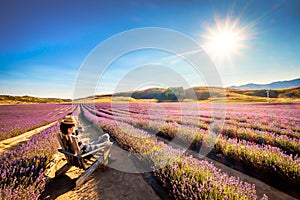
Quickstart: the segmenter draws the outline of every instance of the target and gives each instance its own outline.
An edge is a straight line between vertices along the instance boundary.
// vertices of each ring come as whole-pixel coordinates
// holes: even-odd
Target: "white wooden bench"
[[[107,142],[103,143],[103,146],[87,153],[82,154],[78,145],[78,138],[76,137],[69,136],[59,133],[56,135],[61,146],[58,150],[59,152],[64,154],[66,158],[67,162],[63,167],[56,171],[55,176],[56,177],[64,174],[73,166],[86,170],[76,179],[76,187],[84,183],[93,172],[100,166],[104,166],[108,164],[108,158],[110,153],[110,149],[112,145],[112,142]]]

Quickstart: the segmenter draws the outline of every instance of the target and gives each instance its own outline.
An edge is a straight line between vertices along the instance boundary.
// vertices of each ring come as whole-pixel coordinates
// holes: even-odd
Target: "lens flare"
[[[241,50],[247,47],[246,42],[250,38],[251,34],[250,27],[248,26],[241,26],[239,19],[231,20],[229,16],[224,19],[215,18],[215,26],[205,26],[206,34],[202,35],[205,40],[203,47],[212,59],[217,60],[221,60],[226,59],[231,60],[232,56],[239,54]]]

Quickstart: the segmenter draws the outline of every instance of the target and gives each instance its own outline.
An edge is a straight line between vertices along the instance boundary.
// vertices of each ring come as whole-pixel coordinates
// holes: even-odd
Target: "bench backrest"
[[[63,149],[66,151],[76,154],[80,154],[81,152],[81,151],[78,145],[78,138],[76,137],[68,136],[58,132],[57,137],[62,149]],[[85,169],[85,162],[83,158],[79,158],[74,156],[67,155],[65,154],[67,160],[70,165],[79,167],[80,168]]]

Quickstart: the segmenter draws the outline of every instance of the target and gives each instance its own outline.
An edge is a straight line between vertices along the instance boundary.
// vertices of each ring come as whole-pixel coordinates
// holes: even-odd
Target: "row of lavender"
[[[245,113],[245,107],[242,111],[243,117],[236,111],[236,105],[231,105],[226,109],[234,111],[228,111],[224,126],[220,129],[214,131],[231,138],[235,138],[252,142],[258,144],[266,144],[280,148],[288,154],[299,155],[300,153],[300,132],[291,130],[300,125],[300,120],[297,116],[297,110],[286,112],[283,109],[280,117],[276,115],[271,117],[272,121],[268,124],[268,128],[264,128],[258,124],[258,117],[252,115],[249,111],[249,117]],[[156,112],[150,117],[153,119],[149,119],[149,110],[148,113],[144,111],[150,106],[146,104],[143,105],[134,104],[136,106],[132,106],[128,112],[124,111],[124,105],[119,105],[117,109],[112,110],[106,105],[102,105],[97,109],[116,118],[132,119],[136,121],[136,124],[143,123],[147,123],[146,124],[154,119],[159,121],[172,122],[198,127],[202,129],[208,130],[213,120],[212,116],[200,114],[203,117],[197,117],[200,113],[183,110],[181,111],[173,105],[173,107],[167,104],[166,109],[169,114],[166,116]],[[274,128],[276,125],[278,128],[279,121],[283,121],[282,122],[280,131]],[[271,109],[275,108],[271,106],[269,115],[278,114]],[[203,105],[205,112],[207,112],[208,105]],[[262,112],[260,111],[261,121],[264,121],[262,116]],[[235,110],[229,107],[234,106]],[[236,115],[236,118],[227,116],[233,116]],[[141,114],[137,112],[141,110]],[[269,130],[273,128],[273,132]],[[292,118],[292,113],[295,116]],[[146,108],[141,109],[142,106]],[[191,113],[195,114],[193,117]],[[249,120],[246,122],[245,118]],[[143,122],[139,119],[145,120]],[[287,116],[284,114],[289,113]],[[265,111],[267,109],[263,107]],[[177,119],[181,117],[181,120]],[[252,117],[252,120],[248,119]]]
[[[70,104],[31,104],[29,105],[4,105],[0,107],[0,119],[1,117],[0,126],[0,130],[1,134],[0,137],[0,141],[19,135],[25,132],[47,124],[51,122],[55,121],[61,118],[70,112],[72,107]]]
[[[248,165],[266,173],[274,175],[293,184],[300,185],[300,159],[296,156],[288,156],[281,149],[267,145],[259,145],[252,142],[247,142],[241,137],[230,139],[224,136],[220,136],[216,142],[214,149],[215,153],[223,153],[226,157],[236,161],[240,161],[248,166]],[[200,147],[204,141],[209,139],[207,130],[197,128],[194,126],[178,125],[180,124],[166,122],[157,120],[144,120],[141,116],[138,118],[133,118],[121,116],[109,115],[107,111],[103,112],[95,111],[90,109],[90,111],[99,116],[126,122],[154,133],[158,133],[168,139],[172,139],[176,136],[183,144],[190,143],[197,147]],[[292,143],[294,139],[285,141],[289,148],[298,146]]]
[[[55,135],[59,130],[59,124],[57,123],[34,135],[31,139],[12,148],[6,151],[0,155],[0,199],[9,200],[27,200],[38,199],[40,195],[43,191],[46,183],[46,176],[45,171],[54,154],[57,152],[59,145]],[[54,112],[58,112],[56,116],[64,116],[60,114],[65,112],[65,110],[57,109],[60,107],[55,107],[56,109],[51,113],[55,116]],[[74,108],[73,115],[78,115],[78,107]],[[22,118],[26,123],[26,117]],[[36,105],[36,109],[40,106]]]
[[[224,136],[231,138],[235,138],[239,140],[245,140],[257,144],[266,144],[271,146],[278,147],[284,151],[287,154],[300,155],[300,139],[287,136],[288,135],[280,135],[272,132],[255,130],[255,129],[241,127],[237,125],[230,124],[226,121],[224,126],[221,128],[215,128],[214,131]],[[178,127],[178,122],[167,122],[160,118],[161,119],[156,118],[156,120],[145,119],[145,117],[140,116],[136,116],[133,118],[127,117],[123,115],[116,115],[116,113],[113,117],[119,120],[128,121],[142,127],[146,127],[150,124],[156,124],[155,127],[156,127],[154,131],[160,131],[159,127],[164,130],[163,125],[170,127]],[[196,128],[200,128],[206,131],[209,129],[210,125],[209,123],[204,123],[200,121],[200,122],[195,119],[184,119],[180,124],[188,125],[189,126],[193,126]],[[108,115],[107,112],[103,114],[102,110],[102,115]],[[175,132],[178,129],[173,128]]]
[[[144,131],[136,128],[128,123],[120,122],[110,119],[102,117],[95,117],[95,115],[91,113],[92,109],[84,107],[83,112],[84,116],[89,120],[94,122],[98,126],[115,138],[120,145],[124,148],[142,156],[142,158],[153,164],[155,175],[163,184],[169,190],[171,195],[177,199],[257,199],[255,187],[256,186],[239,180],[239,178],[229,176],[221,171],[212,164],[205,161],[199,160],[192,157],[184,155],[182,151],[171,147],[162,142],[159,142],[155,136],[151,135]],[[263,195],[263,199],[267,199],[267,196]]]
[[[227,109],[228,111],[226,115],[225,124],[220,133],[232,138],[238,138],[260,144],[267,144],[281,148],[289,154],[291,153],[295,155],[300,153],[300,132],[295,130],[300,124],[300,120],[297,116],[298,111],[293,109],[293,114],[291,111],[287,112],[283,109],[281,116],[274,115],[279,113],[273,111],[274,107],[268,108],[273,112],[268,112],[270,116],[269,118],[270,122],[267,127],[262,111],[260,111],[260,115],[256,116],[252,115],[250,111],[247,117],[244,107],[240,114],[236,112],[237,108],[230,104]],[[168,114],[162,114],[158,111],[152,112],[149,120],[149,104],[142,104],[144,105],[135,104],[131,105],[128,111],[124,111],[124,105],[119,104],[112,112],[111,108],[106,105],[98,105],[98,110],[105,113],[116,117],[120,117],[136,119],[143,119],[147,121],[152,119],[169,122],[175,122],[179,124],[185,124],[190,126],[192,125],[207,130],[212,122],[214,121],[210,114],[203,114],[203,111],[198,113],[194,111],[184,110],[179,110],[176,106],[177,104],[173,104],[172,108],[168,103],[165,109]],[[201,104],[205,113],[208,113],[208,104]],[[250,109],[254,110],[250,104]],[[265,125],[259,125],[260,122]],[[230,108],[232,106],[236,110]],[[277,129],[279,125],[281,129]],[[196,116],[201,114],[201,117]],[[290,116],[294,114],[293,118]]]
[[[299,104],[279,105],[237,104],[226,104],[226,110],[222,110],[221,108],[215,108],[216,112],[226,112],[225,120],[227,124],[236,125],[239,127],[250,128],[255,130],[273,132],[280,135],[286,135],[291,137],[300,138],[300,121],[299,114],[300,106]],[[121,115],[133,118],[138,118],[143,115],[143,118],[160,119],[167,121],[171,121],[179,123],[197,123],[200,127],[201,123],[206,129],[208,125],[214,121],[213,117],[219,117],[217,116],[212,116],[212,106],[209,104],[199,104],[198,111],[196,106],[192,104],[163,104],[157,109],[153,108],[153,104],[130,104],[130,106],[123,104],[114,105],[112,109],[110,105],[101,104],[95,106],[100,110],[106,110],[106,112],[110,112],[114,115]]]

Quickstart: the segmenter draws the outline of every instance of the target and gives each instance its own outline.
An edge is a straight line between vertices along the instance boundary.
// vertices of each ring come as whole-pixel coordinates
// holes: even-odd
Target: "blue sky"
[[[224,87],[249,83],[267,83],[275,81],[300,78],[300,4],[299,0],[231,1],[145,1],[141,0],[131,1],[99,1],[67,0],[63,1],[53,0],[31,0],[21,1],[0,0],[0,94],[19,95],[29,95],[43,97],[50,97],[73,98],[74,86],[79,72],[88,56],[97,46],[115,35],[135,28],[152,27],[164,28],[176,31],[189,37],[203,47],[218,72]],[[106,69],[104,74],[100,74],[95,93],[110,93],[121,90],[140,89],[153,86],[163,87],[176,86],[181,84],[185,87],[200,85],[205,85],[205,78],[195,72],[189,64],[168,52],[146,49],[128,53],[113,61]],[[227,35],[224,42],[219,36],[223,34],[226,18],[233,37]],[[157,78],[150,82],[141,82],[144,76],[152,76]],[[163,66],[160,74],[158,68],[153,63],[170,67],[170,74]],[[171,82],[179,74],[183,81]],[[224,48],[221,52],[215,49],[220,47]],[[171,80],[166,82],[158,82],[164,79]],[[228,44],[229,39],[236,43]],[[213,48],[208,45],[214,43]]]

